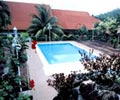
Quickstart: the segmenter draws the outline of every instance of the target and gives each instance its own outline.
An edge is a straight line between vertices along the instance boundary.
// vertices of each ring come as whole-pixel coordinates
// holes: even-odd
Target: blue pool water
[[[49,43],[47,44],[38,44],[39,49],[41,50],[46,59],[49,64],[56,64],[61,63],[74,62],[79,61],[81,58],[81,56],[78,51],[80,51],[80,52],[88,54],[88,52],[71,44],[72,43],[51,43],[51,44]]]

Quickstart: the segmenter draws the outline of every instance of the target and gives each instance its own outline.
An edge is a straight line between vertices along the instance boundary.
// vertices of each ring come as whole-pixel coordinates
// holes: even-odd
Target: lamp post
[[[14,26],[13,31],[14,36],[12,45],[15,50],[16,50],[16,46],[18,41],[17,40],[17,36],[18,38],[17,33],[17,28],[15,27]],[[14,50],[13,49],[13,51],[14,51]]]
[[[48,27],[47,27],[49,31],[49,41],[51,41],[51,36],[50,31],[52,28],[51,24],[49,23],[48,22]]]
[[[18,53],[21,48],[21,45],[19,44],[18,37],[17,28],[15,26],[13,29],[14,36],[12,46],[14,55],[15,54],[17,58],[17,61],[19,57]],[[21,66],[17,66],[18,68],[18,75],[21,76],[20,67]],[[22,91],[21,84],[22,86],[21,80],[19,80],[20,90],[21,93]]]
[[[94,41],[94,34],[95,36],[94,32],[95,28],[92,28],[92,41]]]
[[[15,27],[13,28],[13,32],[15,36],[16,39],[18,37],[17,28]]]
[[[95,35],[95,26],[96,25],[92,24],[92,41],[94,41]]]

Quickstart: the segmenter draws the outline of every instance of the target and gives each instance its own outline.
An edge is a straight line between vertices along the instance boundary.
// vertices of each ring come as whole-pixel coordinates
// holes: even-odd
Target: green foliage
[[[106,21],[103,21],[96,25],[95,29],[96,29],[99,34],[99,36],[102,36],[98,38],[100,38],[100,40],[103,40],[103,38],[106,42],[113,43],[111,44],[116,45],[118,41],[116,40],[118,40],[118,36],[117,31],[119,27],[120,20],[120,16],[115,17],[117,18],[107,18]]]
[[[40,6],[35,6],[37,10],[38,14],[38,15],[33,14],[32,17],[31,25],[29,26],[28,31],[29,32],[31,36],[35,36],[37,40],[42,41],[50,40],[49,39],[50,36],[51,40],[58,40],[63,33],[62,28],[57,25],[58,23],[58,21],[56,17],[54,16],[49,15],[51,14],[51,12],[50,8],[46,8],[46,5],[38,5]],[[49,27],[50,26],[52,27]]]
[[[79,36],[79,35],[70,34],[68,35],[63,35],[61,38],[61,40],[77,40]]]
[[[115,34],[116,32],[116,27],[117,29],[116,23],[116,19],[110,18],[107,19],[107,20],[103,22],[103,21],[99,23],[97,27],[96,26],[96,30],[97,30],[102,33],[105,33],[110,32],[107,34]]]
[[[72,71],[72,73],[68,75],[64,75],[64,73],[54,74],[53,75],[53,79],[48,79],[47,81],[48,85],[53,87],[54,88],[58,91],[58,95],[54,98],[54,100],[58,100],[59,97],[59,100],[78,100],[78,93],[80,92],[84,100],[103,100],[100,98],[104,98],[104,100],[110,100],[106,97],[109,95],[109,98],[113,98],[111,100],[119,100],[114,98],[118,98],[117,94],[119,94],[120,96],[120,65],[119,67],[120,61],[120,54],[114,54],[109,56],[105,55],[101,55],[95,59],[88,59],[90,58],[86,55],[83,57],[86,57],[81,60],[86,70],[87,68],[88,72],[89,73],[83,73],[78,71]],[[79,91],[79,92],[75,92],[75,90]],[[86,83],[87,82],[89,83]],[[96,98],[98,99],[95,99]]]
[[[69,74],[67,77],[63,74],[65,73],[61,73],[59,74],[53,74],[52,76],[54,79],[52,82],[49,78],[47,81],[49,86],[51,86],[57,90],[59,94],[58,95],[59,99],[56,99],[55,98],[57,98],[57,96],[53,99],[54,100],[54,99],[56,100],[78,100],[76,98],[78,97],[74,95],[73,85],[74,81],[74,77],[75,79],[74,74],[70,73],[72,74]]]
[[[8,28],[7,27],[10,23],[11,25],[11,17],[8,5],[3,1],[0,1],[0,29]]]
[[[77,30],[77,34],[79,34],[79,39],[82,40],[86,40],[90,39],[90,37],[89,39],[90,35],[87,28],[85,27],[87,26],[82,26],[81,28]]]
[[[97,17],[102,20],[101,21],[96,27],[95,27],[100,34],[99,35],[101,36],[101,40],[106,40],[104,41],[109,42],[113,44],[113,47],[117,47],[114,45],[118,44],[118,42],[117,37],[118,39],[117,35],[118,36],[117,32],[119,28],[120,22],[120,11],[119,13],[120,9],[116,9],[112,11],[104,14],[99,14],[101,15],[95,16]],[[108,36],[106,38],[106,32]],[[114,41],[115,39],[115,43]]]
[[[20,94],[20,96],[16,99],[19,100],[31,100],[29,95],[25,94]]]
[[[18,88],[18,83],[13,80],[16,79],[16,77],[12,75],[12,73],[9,72],[10,73],[4,76],[3,76],[3,80],[0,79],[1,80],[0,87],[1,89],[0,89],[0,96],[3,97],[3,100],[6,100],[6,99],[13,99],[16,98],[18,94],[18,90],[19,88]],[[8,75],[10,75],[8,76]],[[13,72],[14,73],[14,72]]]
[[[103,14],[97,15],[96,17],[103,21],[105,21],[107,17],[112,18],[116,18],[119,14],[120,16],[120,9],[115,9],[111,11]]]
[[[82,27],[78,30],[81,35],[83,34],[83,35],[87,34],[88,30],[86,27],[87,26],[84,26]]]
[[[120,15],[119,15],[115,17],[116,21],[116,26],[119,27],[120,23]]]
[[[27,58],[26,49],[29,47],[25,44],[25,40],[21,38],[24,38],[22,37],[18,37],[17,40],[19,40],[19,44],[21,47],[18,51],[18,56],[14,48],[13,47],[12,42],[13,44],[13,37],[8,34],[0,34],[0,100],[18,100],[17,98],[19,97],[20,87],[24,87],[23,82],[24,84],[26,83],[21,76],[18,76],[18,67],[21,67],[22,68],[27,60]],[[21,100],[30,100],[28,99],[18,99]],[[20,81],[22,84],[21,86],[19,83]]]
[[[29,34],[26,32],[22,32],[20,35],[20,36],[23,41],[27,41],[28,37],[29,39]]]

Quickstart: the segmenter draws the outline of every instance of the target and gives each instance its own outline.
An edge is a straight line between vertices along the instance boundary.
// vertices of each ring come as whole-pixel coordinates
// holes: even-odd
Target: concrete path
[[[35,88],[36,89],[32,90],[33,98],[33,100],[52,100],[57,94],[56,90],[53,88],[49,86],[48,86],[46,81],[49,77],[50,76],[46,76],[43,70],[43,66],[36,52],[34,51],[36,50],[31,49],[31,47],[29,47],[28,51],[27,49],[28,59],[27,63],[28,67],[30,76],[30,79],[33,79],[35,82]],[[28,45],[30,46],[30,44]]]
[[[117,48],[112,48],[114,47],[110,44],[105,42],[97,41],[82,41],[78,42],[89,47],[100,51],[106,54],[110,54],[110,55],[114,53],[119,53],[120,51],[120,47],[119,49]]]

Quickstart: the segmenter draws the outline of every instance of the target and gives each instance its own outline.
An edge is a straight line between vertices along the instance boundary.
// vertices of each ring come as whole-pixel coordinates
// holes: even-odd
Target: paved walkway
[[[36,89],[32,90],[33,98],[33,100],[52,100],[57,94],[56,90],[53,89],[55,88],[53,88],[49,86],[48,86],[46,81],[49,77],[50,76],[46,76],[43,70],[43,66],[36,52],[34,52],[36,51],[30,48],[32,47],[29,47],[28,51],[27,49],[28,59],[27,64],[29,69],[30,79],[33,79],[35,82],[35,88]]]
[[[98,41],[81,41],[78,43],[81,43],[89,47],[100,51],[106,54],[108,54],[119,53],[120,51],[120,49],[116,49],[112,47],[113,46],[109,44],[104,42]]]

